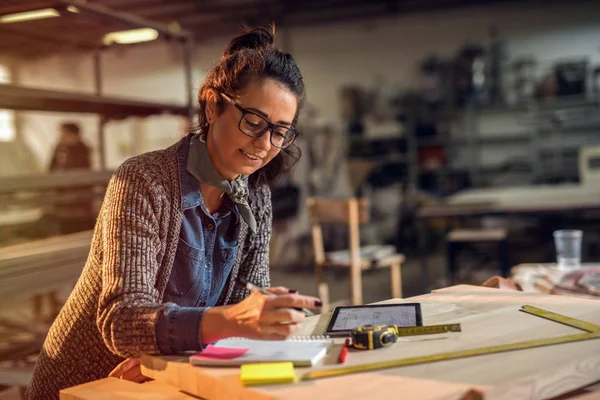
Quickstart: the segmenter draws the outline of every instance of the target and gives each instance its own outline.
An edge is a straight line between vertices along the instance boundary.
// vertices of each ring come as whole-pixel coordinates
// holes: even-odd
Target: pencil
[[[261,287],[250,282],[246,279],[242,277],[238,277],[238,282],[242,285],[247,289],[253,292],[256,291],[265,295],[274,295],[274,294]],[[313,312],[306,308],[293,308],[297,310],[304,312],[306,316],[310,316],[314,315]]]

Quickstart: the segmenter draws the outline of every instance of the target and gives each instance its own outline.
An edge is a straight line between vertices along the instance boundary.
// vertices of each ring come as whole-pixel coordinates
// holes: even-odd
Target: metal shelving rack
[[[183,57],[184,77],[186,84],[186,105],[182,106],[104,97],[103,92],[101,64],[101,56],[104,46],[99,44],[93,53],[94,61],[94,80],[95,94],[70,93],[22,87],[15,85],[0,85],[0,108],[17,110],[95,113],[102,116],[99,121],[99,144],[100,162],[102,169],[106,169],[105,151],[104,128],[107,121],[132,116],[146,116],[156,114],[170,113],[184,116],[188,118],[191,126],[195,114],[193,84],[192,79],[192,61],[193,37],[191,33],[183,29],[143,18],[127,13],[112,10],[104,6],[90,3],[80,0],[55,0],[62,5],[76,7],[82,14],[86,13],[97,17],[106,18],[137,28],[153,28],[165,37],[175,39],[183,46]]]
[[[163,114],[180,115],[189,119],[192,126],[195,113],[192,74],[192,60],[193,38],[191,33],[176,27],[141,18],[132,14],[115,11],[101,5],[88,3],[82,0],[54,0],[54,3],[67,7],[75,6],[81,15],[86,14],[118,22],[126,26],[136,28],[152,28],[158,31],[161,38],[174,39],[183,46],[183,66],[186,85],[186,105],[179,105],[104,96],[101,63],[102,52],[106,47],[100,43],[92,47],[88,46],[84,47],[70,42],[65,44],[81,48],[93,56],[94,93],[79,93],[50,90],[14,85],[0,84],[0,108],[21,111],[42,111],[96,114],[100,116],[98,124],[101,171],[72,171],[58,173],[21,175],[16,177],[7,177],[0,179],[0,206],[5,210],[22,211],[22,207],[38,207],[43,209],[59,198],[68,196],[60,193],[62,189],[82,187],[95,187],[92,191],[94,198],[101,197],[112,173],[106,169],[106,160],[104,128],[109,121],[122,119],[128,117],[144,117]]]
[[[521,106],[512,107],[486,108],[468,107],[463,114],[464,137],[452,140],[449,145],[466,145],[469,153],[468,167],[471,181],[477,184],[481,184],[484,177],[495,173],[499,168],[482,165],[481,150],[483,146],[501,143],[522,143],[529,148],[529,164],[532,181],[540,181],[548,170],[553,173],[563,172],[563,179],[572,179],[578,163],[568,163],[564,154],[565,146],[561,145],[564,138],[573,133],[588,133],[585,140],[573,146],[574,151],[580,146],[594,144],[600,145],[600,118],[596,116],[600,113],[600,97],[592,98],[559,98],[548,101],[539,101],[535,100]],[[490,112],[505,113],[524,116],[527,121],[526,131],[522,134],[512,133],[495,137],[481,137],[479,126],[482,112]],[[579,117],[565,119],[565,121],[585,120],[576,124],[559,124],[560,115],[570,113],[579,114]],[[546,153],[551,155],[552,168],[548,169]],[[554,141],[558,146],[549,145]],[[580,115],[587,115],[583,119]]]

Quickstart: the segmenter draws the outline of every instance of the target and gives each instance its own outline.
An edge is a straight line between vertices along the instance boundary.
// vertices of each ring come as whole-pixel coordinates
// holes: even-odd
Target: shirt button
[[[211,223],[210,222],[207,226],[208,229],[212,231],[214,229],[214,225]]]

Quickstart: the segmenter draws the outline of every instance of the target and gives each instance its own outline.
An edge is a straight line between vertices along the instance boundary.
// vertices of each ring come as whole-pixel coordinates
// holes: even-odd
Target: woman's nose
[[[269,128],[269,130],[259,137],[254,139],[254,146],[260,149],[265,151],[269,151],[270,150],[272,145],[270,141],[270,137],[272,132]]]

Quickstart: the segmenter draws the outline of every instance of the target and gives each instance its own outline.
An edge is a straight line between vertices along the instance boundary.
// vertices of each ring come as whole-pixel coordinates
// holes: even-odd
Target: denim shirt
[[[164,295],[163,302],[172,304],[159,317],[156,330],[157,344],[162,353],[169,354],[192,350],[202,349],[199,327],[205,311],[217,303],[231,270],[238,251],[239,215],[235,205],[226,195],[220,208],[211,215],[206,209],[200,188],[200,181],[186,169],[188,157],[195,157],[194,152],[189,152],[190,135],[179,149],[178,157],[183,216],[183,220],[173,267]]]

